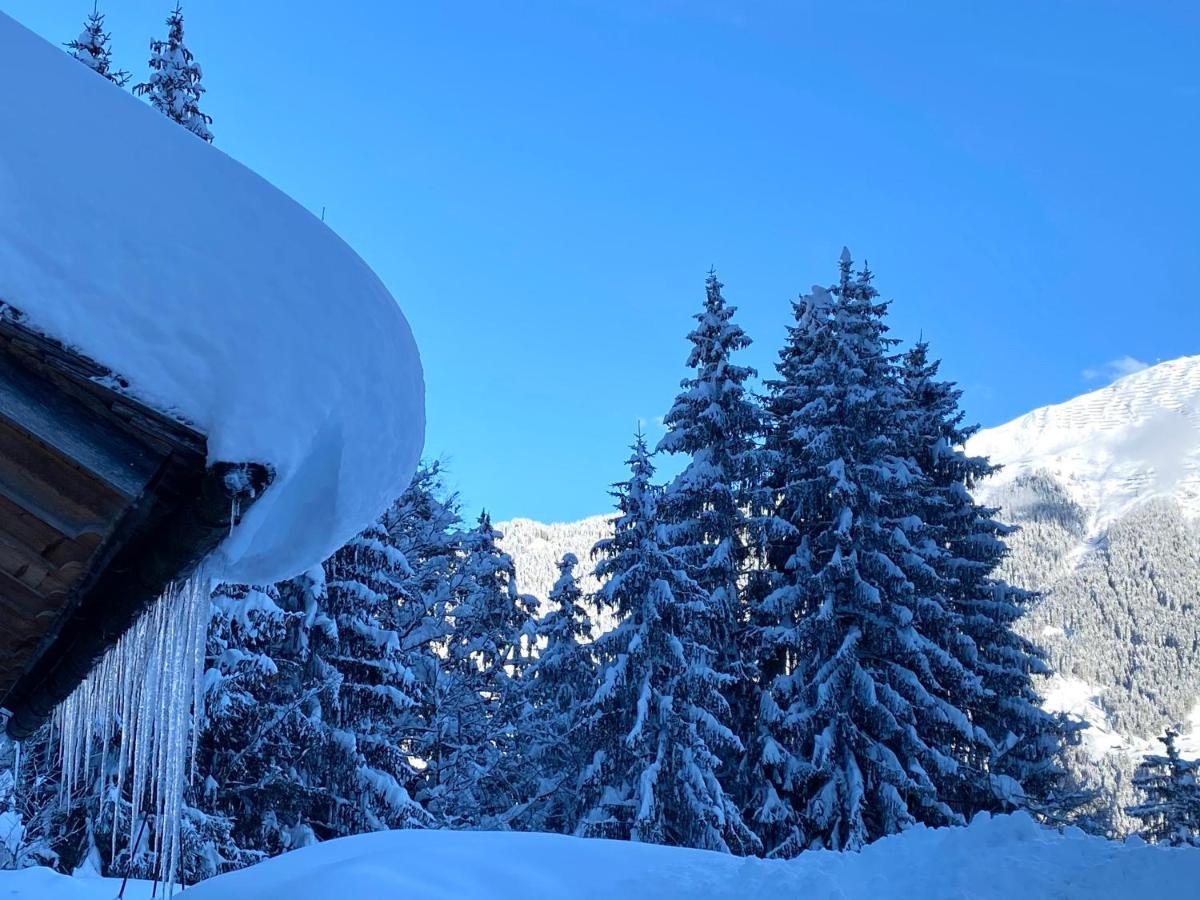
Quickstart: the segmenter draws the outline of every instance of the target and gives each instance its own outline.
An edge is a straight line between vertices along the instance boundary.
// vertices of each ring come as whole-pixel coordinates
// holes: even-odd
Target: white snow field
[[[223,578],[264,584],[291,577],[326,558],[374,518],[406,488],[421,451],[424,428],[423,378],[417,349],[402,311],[369,267],[328,227],[265,180],[0,13],[0,300],[28,314],[27,324],[75,348],[127,379],[129,394],[191,423],[207,435],[210,461],[267,462],[276,470],[275,482],[223,544]]]
[[[1042,827],[1024,814],[977,819],[967,828],[916,829],[872,844],[860,853],[811,852],[791,861],[744,859],[712,852],[542,834],[430,831],[398,831],[367,834],[311,846],[187,889],[183,895],[194,900],[328,900],[396,897],[411,900],[471,900],[504,896],[524,900],[707,900],[761,897],[852,900],[888,900],[892,898],[1007,900],[1086,898],[1110,900],[1156,896],[1193,897],[1200,882],[1200,850],[1148,845],[1137,839],[1121,844],[1073,831],[1063,835]],[[7,900],[110,900],[116,893],[114,880],[69,878],[40,869],[0,873],[0,898]],[[129,892],[137,900],[149,895]]]

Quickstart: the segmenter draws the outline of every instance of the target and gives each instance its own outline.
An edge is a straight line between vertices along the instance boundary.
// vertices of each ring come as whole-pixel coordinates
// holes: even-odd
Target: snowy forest
[[[1097,807],[1095,778],[1080,776],[1081,721],[1044,709],[1039,687],[1064,661],[1034,642],[1044,625],[1035,594],[1021,587],[1077,526],[1066,500],[1018,532],[972,493],[994,466],[962,449],[973,433],[955,385],[940,376],[935,347],[894,338],[874,273],[844,250],[826,282],[779,312],[790,323],[773,372],[758,375],[739,356],[751,344],[715,271],[705,279],[678,394],[664,416],[665,436],[631,435],[626,476],[612,487],[613,515],[587,521],[599,536],[589,554],[540,561],[555,577],[520,572],[487,512],[471,516],[445,484],[444,463],[429,460],[384,515],[321,565],[280,584],[223,584],[212,593],[197,639],[204,642],[198,723],[180,820],[178,881],[188,885],[306,845],[391,828],[549,832],[788,859],[812,850],[854,851],[915,826],[963,826],[981,813],[1026,812],[1045,824],[1111,835],[1133,830],[1156,842],[1200,845],[1200,764],[1180,758],[1173,734],[1127,778],[1119,817]],[[161,820],[139,805],[138,760],[121,751],[123,721],[90,722],[80,744],[61,715],[20,746],[0,737],[0,865],[154,879],[162,870]],[[198,64],[185,44],[183,10],[175,8],[134,92],[206,143],[214,141]],[[1096,659],[1121,671],[1120,653],[1154,655],[1151,665],[1180,667],[1174,648],[1195,607],[1157,604],[1154,621],[1096,618],[1082,600],[1070,610],[1071,626],[1121,648]],[[135,79],[112,65],[103,14],[94,12],[67,52],[120,87]],[[1147,518],[1112,536],[1112,555],[1137,554],[1159,519]],[[1098,566],[1077,574],[1079,597],[1105,590],[1114,574]],[[1153,700],[1175,720],[1187,712],[1186,672],[1176,692]],[[1189,558],[1154,575],[1195,585]],[[679,475],[659,480],[655,465],[664,458],[681,461]],[[1123,716],[1141,716],[1132,683]],[[1089,679],[1119,681],[1115,672],[1088,672]],[[1164,719],[1151,716],[1136,725],[1159,729]]]

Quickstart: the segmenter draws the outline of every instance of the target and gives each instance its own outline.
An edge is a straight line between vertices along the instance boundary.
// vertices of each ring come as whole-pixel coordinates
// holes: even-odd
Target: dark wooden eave
[[[8,734],[19,740],[37,728],[171,581],[186,577],[229,531],[235,508],[244,511],[270,482],[271,470],[256,463],[218,463],[208,467],[204,434],[129,397],[120,378],[98,364],[27,327],[20,312],[0,302],[0,708],[9,713]]]

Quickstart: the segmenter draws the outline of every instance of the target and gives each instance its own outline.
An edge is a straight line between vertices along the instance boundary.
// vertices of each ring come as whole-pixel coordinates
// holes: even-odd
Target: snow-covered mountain
[[[1048,705],[1078,714],[1091,723],[1078,764],[1082,776],[1104,789],[1116,809],[1133,799],[1128,781],[1142,753],[1160,749],[1154,741],[1168,725],[1184,725],[1183,750],[1200,753],[1200,355],[1157,364],[1063,403],[1040,408],[1000,426],[978,432],[967,449],[1004,467],[978,490],[981,498],[1002,508],[1002,518],[1019,526],[1004,573],[1012,582],[1043,592],[1043,599],[1022,624],[1029,635],[1043,645],[1059,674],[1046,687]],[[543,598],[556,577],[554,562],[566,552],[576,553],[586,572],[589,550],[608,528],[608,516],[596,516],[574,523],[546,525],[522,518],[502,525],[505,547],[514,557],[521,589]],[[1118,811],[1113,826],[1119,830],[1126,824]]]
[[[977,435],[967,449],[1004,465],[1004,469],[980,488],[981,498],[1002,508],[1002,517],[1022,528],[1011,540],[1006,575],[1013,582],[1042,591],[1044,598],[1021,625],[1045,649],[1058,674],[1046,687],[1047,705],[1082,716],[1090,724],[1076,768],[1080,775],[1112,797],[1114,829],[1121,831],[1129,824],[1119,809],[1133,799],[1129,781],[1142,754],[1162,751],[1155,739],[1169,726],[1183,726],[1183,753],[1200,756],[1200,498],[1200,355],[1160,363],[1062,404],[1044,407]]]
[[[1149,497],[1162,496],[1175,500],[1187,516],[1200,515],[1200,356],[1190,356],[1158,364],[1124,377],[1103,388],[1059,404],[1039,408],[1003,425],[982,431],[968,444],[969,451],[1005,465],[984,493],[992,493],[1025,475],[1041,472],[1050,477],[1085,514],[1088,533],[1097,537],[1109,524]]]

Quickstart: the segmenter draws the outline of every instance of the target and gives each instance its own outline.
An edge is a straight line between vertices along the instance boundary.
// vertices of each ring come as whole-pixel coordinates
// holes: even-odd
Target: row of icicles
[[[179,874],[184,794],[194,774],[196,742],[203,716],[205,643],[210,614],[210,578],[201,570],[182,583],[170,585],[123,636],[56,712],[61,751],[62,789],[67,802],[90,775],[94,740],[99,740],[103,755],[99,772],[104,786],[101,803],[112,802],[112,851],[115,859],[118,833],[128,826],[130,859],[145,846],[143,836],[148,819],[154,823],[148,848],[154,853],[159,876],[172,892]],[[128,786],[129,822],[122,823],[122,799]]]

